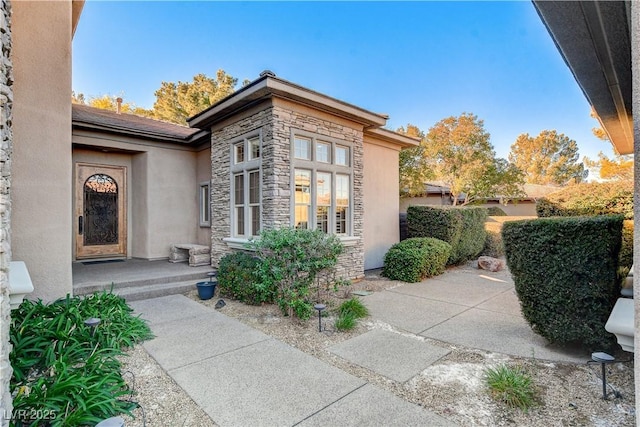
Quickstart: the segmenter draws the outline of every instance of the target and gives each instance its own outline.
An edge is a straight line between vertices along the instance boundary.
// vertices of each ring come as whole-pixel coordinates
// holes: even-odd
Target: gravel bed
[[[250,306],[225,298],[226,305],[219,311],[315,357],[440,415],[463,426],[635,426],[633,362],[610,365],[607,370],[607,382],[617,389],[622,397],[609,396],[609,400],[603,400],[599,365],[555,363],[526,358],[519,358],[457,346],[407,333],[382,322],[368,319],[359,322],[354,330],[347,332],[337,332],[333,326],[334,317],[330,311],[322,320],[324,330],[319,334],[317,316],[305,323],[282,316],[276,305]],[[450,353],[407,382],[401,383],[391,380],[368,369],[351,363],[329,352],[329,347],[373,329],[384,329],[449,349]],[[215,425],[141,347],[137,346],[125,360],[124,371],[131,371],[135,375],[136,399],[144,408],[147,426],[211,426]],[[502,363],[521,366],[530,374],[536,389],[536,405],[526,412],[508,407],[492,399],[484,381],[485,368],[497,366]],[[356,290],[380,291],[402,285],[374,275],[353,285],[347,290],[331,296],[331,308]],[[194,290],[186,295],[212,309],[218,298],[200,302]],[[127,421],[127,426],[142,426],[141,411],[136,409],[136,420]],[[632,358],[630,353],[620,352],[617,356],[620,360]]]

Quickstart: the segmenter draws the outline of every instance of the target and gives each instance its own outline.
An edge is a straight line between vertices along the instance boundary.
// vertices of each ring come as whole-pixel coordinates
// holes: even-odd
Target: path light
[[[326,305],[324,304],[319,304],[321,303],[314,305],[314,308],[318,311],[319,325],[319,332],[321,332],[322,331],[321,316],[322,311],[326,309]]]
[[[601,363],[602,373],[603,395],[603,399],[607,401],[606,380],[606,369],[605,365],[610,364],[615,362],[615,358],[607,353],[601,352],[595,352],[591,355],[593,362]],[[613,392],[618,398],[617,392]]]
[[[90,327],[91,329],[91,334],[92,338],[94,336],[96,327],[101,323],[101,319],[92,317],[87,319],[84,322],[85,325]]]

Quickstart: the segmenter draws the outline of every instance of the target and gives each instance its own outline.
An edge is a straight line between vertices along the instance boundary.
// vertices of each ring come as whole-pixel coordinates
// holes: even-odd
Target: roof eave
[[[123,136],[134,137],[145,139],[172,143],[187,146],[197,146],[207,141],[205,138],[209,132],[205,130],[201,130],[186,138],[174,137],[154,132],[148,132],[124,127],[114,126],[107,126],[76,120],[72,120],[72,128],[100,132],[113,133],[118,134]]]
[[[216,123],[265,99],[276,97],[289,100],[341,117],[360,123],[367,127],[378,127],[386,124],[387,116],[371,112],[350,104],[276,77],[271,74],[267,74],[252,82],[200,113],[186,120],[189,126],[203,129],[211,126]]]
[[[621,154],[633,154],[633,128],[631,90],[631,61],[628,5],[621,1],[600,1],[556,2],[540,0],[533,0],[533,4],[562,56],[587,99],[596,113],[601,124],[615,148]]]
[[[414,147],[419,145],[421,140],[420,138],[416,138],[401,134],[387,129],[381,128],[369,128],[365,130],[365,135],[371,135],[388,143],[394,144],[399,146],[403,148],[409,148]]]

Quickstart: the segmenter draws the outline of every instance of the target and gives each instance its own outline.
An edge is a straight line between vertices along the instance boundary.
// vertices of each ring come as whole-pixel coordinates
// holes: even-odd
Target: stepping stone
[[[359,296],[367,296],[372,294],[372,292],[371,291],[359,290],[358,290],[350,292],[354,295]]]
[[[421,340],[382,330],[373,330],[366,333],[333,346],[329,350],[333,353],[353,363],[371,370],[386,377],[398,382],[405,382],[421,372],[433,363],[449,353],[449,350],[429,344]]]

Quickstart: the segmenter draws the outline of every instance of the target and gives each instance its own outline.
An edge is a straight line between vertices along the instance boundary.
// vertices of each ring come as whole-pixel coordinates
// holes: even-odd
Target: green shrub
[[[399,280],[407,282],[417,282],[426,277],[442,274],[445,269],[446,263],[449,258],[451,250],[451,246],[447,243],[434,238],[410,238],[392,246],[385,256],[383,272],[383,275],[393,280]]]
[[[259,264],[259,259],[245,252],[235,252],[224,256],[220,261],[218,269],[218,284],[221,293],[229,297],[249,304],[258,305],[262,303],[269,303],[274,302],[276,291],[274,286],[262,283],[256,272]]]
[[[121,350],[138,342],[152,337],[151,331],[143,320],[132,315],[132,310],[123,299],[111,293],[103,292],[84,297],[68,297],[50,304],[25,300],[12,314],[9,337],[14,350],[10,353],[10,362],[13,368],[10,390],[14,396],[13,405],[15,414],[40,413],[47,416],[47,420],[30,424],[32,420],[13,419],[14,425],[94,425],[103,419],[125,413],[130,414],[137,404],[129,400],[132,393],[121,376],[121,365],[116,356],[121,355]],[[101,322],[93,331],[83,322],[90,317],[99,317]]]
[[[633,264],[634,232],[634,220],[626,220],[623,222],[622,235],[622,243],[619,258],[619,266],[628,269],[630,269]]]
[[[526,411],[535,404],[535,390],[530,376],[522,367],[510,367],[507,365],[503,364],[493,368],[490,367],[485,370],[485,378],[491,394],[493,398],[513,408],[519,408]]]
[[[508,216],[506,212],[504,210],[497,206],[492,206],[487,208],[487,212],[488,216]]]
[[[335,326],[337,330],[342,331],[350,330],[354,328],[356,324],[356,317],[354,313],[350,311],[341,312],[338,317],[335,321]]]
[[[344,302],[339,306],[338,311],[341,315],[346,312],[352,312],[356,319],[368,317],[369,313],[367,307],[357,298],[354,297]]]
[[[313,311],[313,307],[309,298],[309,290],[319,274],[333,268],[343,250],[342,242],[334,235],[328,235],[319,230],[311,230],[288,228],[264,230],[258,239],[250,242],[249,247],[253,249],[260,261],[257,265],[256,272],[260,282],[266,289],[276,289],[276,301],[285,315],[291,316],[295,315],[302,320],[308,319]]]
[[[507,264],[514,280],[523,315],[534,331],[554,343],[580,343],[589,348],[601,348],[611,345],[613,336],[604,330],[604,326],[619,294],[619,283],[617,279],[618,259],[621,242],[622,216],[597,216],[591,217],[553,218],[507,222],[503,224],[503,235]]]
[[[538,217],[571,216],[596,215],[619,214],[624,215],[626,219],[633,219],[633,182],[611,182],[609,183],[584,183],[568,186],[541,199],[535,204]]]
[[[491,256],[489,257],[499,258],[504,256],[504,246],[503,244],[501,230],[487,229],[487,234],[484,247],[480,255]]]
[[[407,210],[407,228],[409,237],[432,237],[451,244],[451,252],[447,265],[458,264],[473,258],[481,252],[485,245],[486,233],[484,226],[487,216],[485,208],[477,207],[446,207],[410,206]]]

